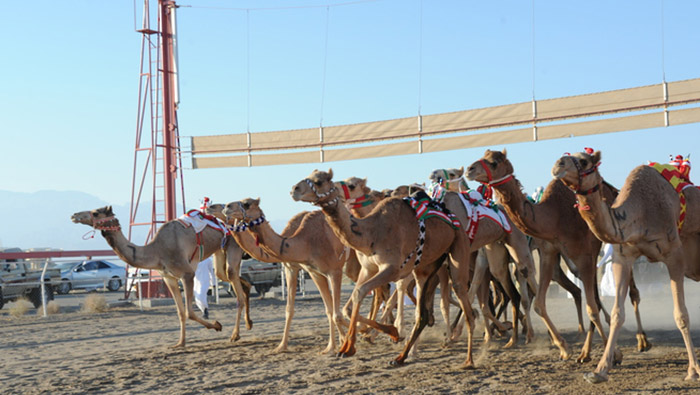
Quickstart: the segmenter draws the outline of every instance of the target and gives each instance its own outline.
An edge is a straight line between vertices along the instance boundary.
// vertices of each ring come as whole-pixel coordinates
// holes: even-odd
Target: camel
[[[368,292],[391,281],[396,281],[413,272],[416,279],[417,297],[416,321],[412,332],[399,356],[392,361],[392,365],[403,364],[412,346],[425,326],[429,324],[429,315],[426,301],[431,301],[436,287],[435,274],[448,255],[449,271],[454,291],[467,318],[468,334],[467,358],[462,366],[469,368],[474,368],[472,353],[474,317],[468,298],[469,260],[469,240],[463,232],[437,217],[417,220],[416,213],[409,203],[399,198],[383,199],[365,218],[355,218],[343,204],[339,204],[338,193],[332,179],[333,171],[326,172],[315,170],[310,175],[293,186],[291,193],[293,200],[308,202],[319,206],[337,237],[346,245],[354,248],[362,265],[358,280],[352,293],[353,308],[348,331],[345,340],[338,353],[339,357],[349,357],[355,354],[356,330],[362,300]],[[372,321],[371,326],[379,325]]]
[[[602,199],[601,190],[605,183],[598,169],[602,153],[588,148],[587,152],[564,156],[557,161],[552,170],[553,176],[575,192],[578,200],[578,213],[598,239],[615,245],[613,252],[613,273],[616,285],[616,294],[610,333],[605,350],[594,372],[585,374],[585,379],[595,384],[608,380],[608,373],[614,362],[611,351],[615,348],[620,329],[625,319],[624,304],[626,293],[631,280],[633,264],[642,254],[652,261],[661,261],[666,264],[669,274],[674,304],[674,318],[684,340],[689,362],[686,379],[700,380],[700,369],[689,330],[689,318],[685,302],[683,276],[700,282],[700,189],[691,186],[679,192],[651,165],[638,166],[629,174],[617,198],[611,203]],[[686,207],[682,207],[681,201],[684,197]],[[677,179],[687,181],[687,176]],[[685,218],[680,217],[685,208]]]
[[[510,220],[506,217],[510,224],[511,232],[507,232],[494,221],[486,218],[478,219],[477,230],[471,243],[471,251],[476,252],[483,247],[488,263],[488,270],[494,278],[498,280],[512,303],[513,317],[513,329],[510,340],[504,347],[509,348],[517,343],[518,335],[519,305],[523,306],[527,331],[526,336],[526,344],[534,339],[534,332],[530,315],[530,297],[528,289],[536,290],[537,286],[534,276],[535,268],[527,238],[522,232],[513,226]],[[433,170],[430,176],[434,198],[445,204],[448,210],[457,216],[465,232],[470,231],[469,227],[472,220],[469,216],[459,193],[459,188],[467,187],[461,183],[450,182],[439,176],[448,173],[443,169]],[[487,269],[482,265],[476,267],[469,296],[477,289],[483,289],[478,296],[482,312],[485,318],[493,322],[503,333],[505,328],[500,321],[496,319],[487,305],[488,299],[488,283],[483,281]],[[518,272],[516,276],[521,292],[516,289],[512,281],[508,265],[510,256],[514,257]],[[489,341],[488,324],[485,335]]]
[[[535,301],[535,310],[542,318],[550,333],[553,342],[559,349],[561,359],[568,359],[570,355],[569,347],[552,322],[546,310],[546,294],[554,272],[554,266],[560,264],[560,253],[567,263],[572,263],[583,283],[586,296],[587,313],[591,322],[581,352],[577,358],[577,362],[581,363],[589,361],[594,331],[597,330],[604,342],[608,341],[600,320],[599,309],[602,305],[599,298],[596,277],[596,260],[602,243],[591,233],[586,224],[575,211],[575,195],[558,180],[552,180],[546,188],[540,202],[535,204],[527,199],[521,190],[521,183],[513,176],[513,166],[507,158],[505,149],[503,152],[487,150],[483,158],[468,166],[467,178],[486,184],[494,189],[499,202],[506,210],[511,219],[519,229],[532,236],[546,241],[556,248],[542,250],[538,292]],[[642,351],[648,349],[650,345],[638,319],[638,349]],[[603,189],[606,199],[612,200],[616,190],[608,185]],[[638,307],[639,294],[635,287],[635,294],[630,297]],[[621,361],[621,353],[617,349],[614,354],[616,361]]]
[[[459,169],[455,168],[440,169],[434,170],[431,174],[430,179],[451,191],[458,192],[470,191],[470,187],[465,179],[464,168],[460,167]],[[566,275],[562,269],[561,265],[553,265],[554,272],[551,280],[556,282],[572,296],[577,312],[578,324],[579,322],[578,331],[582,334],[584,331],[581,291]],[[546,250],[552,251],[554,248],[549,242],[528,236],[531,251],[537,250],[541,253]],[[478,279],[485,268],[478,266],[486,261],[478,258],[475,276]],[[513,258],[502,253],[501,256],[508,260]],[[472,292],[476,291],[476,287],[470,290],[470,297],[473,297]],[[499,264],[506,265],[509,263],[505,261]]]
[[[329,321],[330,335],[328,346],[321,353],[328,353],[336,348],[334,332],[337,328],[339,338],[344,340],[344,331],[341,329],[347,326],[340,309],[341,288],[343,269],[347,256],[347,252],[344,246],[332,232],[323,215],[320,211],[306,213],[297,229],[292,234],[278,235],[264,219],[264,214],[260,207],[260,200],[248,198],[240,201],[228,203],[223,211],[227,218],[255,224],[247,227],[246,231],[252,235],[255,241],[263,250],[281,261],[297,263],[307,271],[319,289],[324,303]]]
[[[184,347],[186,342],[185,337],[185,324],[187,318],[197,322],[209,329],[221,331],[222,327],[218,321],[210,322],[196,315],[193,308],[193,285],[195,269],[199,262],[220,250],[223,233],[208,226],[197,235],[192,226],[186,227],[176,220],[165,223],[158,230],[153,240],[144,246],[139,246],[132,243],[123,235],[118,219],[114,216],[111,206],[95,209],[95,210],[79,212],[72,215],[71,220],[75,223],[79,223],[90,226],[99,231],[118,256],[129,265],[139,268],[159,271],[175,302],[180,324],[180,333],[179,340],[173,347]],[[183,298],[177,281],[182,280],[185,296],[185,302],[183,307]]]
[[[350,177],[343,181],[335,183],[335,188],[344,193],[338,195],[354,217],[361,218],[369,214],[380,201],[388,197],[389,193],[376,191],[368,187],[366,178]],[[415,279],[410,275],[397,281],[395,290],[385,302],[384,311],[380,319],[381,323],[387,321],[395,307],[398,313],[393,321],[399,334],[403,333],[404,311],[404,295],[409,296],[413,303],[417,303],[410,290],[415,286]],[[438,272],[441,289],[441,309],[444,320],[447,326],[445,345],[449,342],[451,330],[449,318],[449,304],[452,303],[458,306],[456,301],[451,300],[448,283],[449,279],[446,266],[442,266]],[[376,296],[381,295],[381,290],[375,290],[373,302],[368,319],[375,319],[378,310],[383,300]],[[346,311],[351,308],[352,299],[350,299],[345,307]],[[371,341],[374,336],[369,336]],[[409,195],[399,196],[404,197]]]

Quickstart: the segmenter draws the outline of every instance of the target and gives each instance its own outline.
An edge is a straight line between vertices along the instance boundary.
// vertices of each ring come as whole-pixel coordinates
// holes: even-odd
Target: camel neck
[[[243,250],[254,258],[262,262],[267,262],[269,263],[281,261],[278,257],[272,256],[261,247],[254,234],[248,231],[239,231],[237,232],[231,232],[231,234],[235,240]]]
[[[119,257],[122,260],[132,266],[144,269],[159,270],[163,269],[160,265],[159,261],[155,259],[148,259],[149,254],[147,250],[150,250],[150,244],[143,246],[139,246],[132,243],[125,237],[121,230],[102,230],[101,232],[106,241]]]
[[[505,208],[510,218],[517,227],[523,232],[539,238],[548,239],[555,237],[551,232],[554,230],[546,223],[538,222],[538,218],[542,220],[548,217],[550,213],[545,212],[547,207],[541,203],[536,204],[528,200],[520,189],[519,182],[514,176],[510,175],[508,179],[494,186],[494,190],[498,198],[498,202]]]
[[[622,226],[619,220],[624,220],[624,216],[618,215],[617,211],[609,206],[602,198],[602,189],[584,194],[577,194],[577,208],[580,215],[586,223],[591,231],[596,237],[604,242],[615,244],[620,244],[625,242],[626,235]]]
[[[322,206],[322,211],[328,220],[328,222],[336,236],[340,239],[343,244],[351,247],[358,251],[369,255],[371,247],[362,237],[363,233],[363,229],[364,219],[353,217],[348,209],[341,204],[330,205]]]
[[[266,252],[286,262],[293,262],[302,263],[307,260],[307,255],[299,252],[304,249],[302,245],[307,241],[297,235],[291,238],[281,236],[273,230],[269,223],[265,222],[257,226],[248,228],[248,230],[256,239],[258,245]]]

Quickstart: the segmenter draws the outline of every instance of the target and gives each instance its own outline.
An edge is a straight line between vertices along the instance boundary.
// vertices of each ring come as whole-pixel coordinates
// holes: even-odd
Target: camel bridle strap
[[[579,195],[585,196],[596,192],[600,190],[601,183],[596,184],[595,186],[587,190],[582,190],[581,188],[584,178],[594,173],[598,169],[600,162],[596,163],[595,165],[588,169],[583,169],[578,159],[574,156],[568,155],[568,156],[572,161],[577,170],[578,174],[578,184],[576,188],[570,188],[573,192]]]
[[[513,175],[512,173],[498,179],[489,181],[488,185],[493,187],[496,186],[502,185],[511,180],[515,177]]]
[[[306,178],[304,180],[312,191],[313,191],[317,198],[316,202],[311,203],[315,205],[319,205],[325,207],[331,206],[337,204],[338,200],[338,196],[329,201],[325,202],[321,202],[321,200],[331,195],[336,189],[334,185],[325,193],[319,193],[316,188],[314,184],[310,179]]]
[[[233,232],[241,232],[246,230],[246,229],[254,227],[261,224],[265,222],[266,218],[262,215],[256,219],[252,221],[247,222],[243,221],[242,222],[241,224],[234,226],[226,226],[229,232],[233,235]]]
[[[114,216],[111,216],[100,219],[93,220],[93,227],[95,230],[106,231],[120,231],[121,227],[118,221]],[[116,225],[112,224],[110,225],[107,224],[112,221],[116,221]]]

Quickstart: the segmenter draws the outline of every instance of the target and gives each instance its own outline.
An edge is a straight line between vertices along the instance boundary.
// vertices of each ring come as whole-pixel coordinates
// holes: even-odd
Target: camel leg
[[[201,324],[208,329],[214,329],[217,331],[222,331],[222,326],[217,320],[212,323],[202,318],[194,312],[193,303],[194,273],[185,273],[182,278],[182,283],[185,293],[185,307],[187,314],[187,318],[188,318]]]
[[[509,348],[517,344],[518,334],[518,311],[521,298],[510,277],[508,266],[509,258],[506,250],[499,245],[492,244],[486,247],[487,255],[489,263],[489,270],[494,278],[499,281],[504,291],[510,300],[513,310],[512,328],[511,339],[504,347]]]
[[[427,303],[432,303],[432,299],[428,298],[430,286],[437,287],[437,281],[430,284],[430,279],[435,276],[437,271],[444,260],[445,259],[441,259],[428,265],[423,266],[414,270],[414,275],[416,279],[417,299],[415,314],[415,322],[410,336],[406,342],[404,349],[397,358],[391,361],[389,365],[396,366],[402,366],[408,356],[422,331],[429,323],[429,317],[430,313],[428,308]],[[398,304],[402,304],[401,300]]]
[[[639,352],[648,351],[652,346],[648,339],[646,334],[643,329],[639,310],[639,306],[641,299],[639,290],[636,285],[633,274],[632,272],[630,279],[629,294],[630,300],[634,309],[635,316],[637,325],[637,331],[636,336],[638,344],[637,348]]]
[[[530,313],[532,302],[528,290],[530,285],[532,290],[536,290],[537,284],[534,276],[535,272],[534,260],[525,235],[520,232],[516,235],[512,232],[508,237],[506,247],[515,262],[517,268],[515,277],[520,287],[520,304],[523,308],[526,328],[526,338],[525,343],[528,344],[534,339],[534,329],[532,325],[531,313]]]
[[[577,310],[578,324],[578,332],[583,334],[584,330],[582,308],[582,301],[581,292],[580,288],[573,283],[564,273],[560,265],[555,265],[552,278],[556,282],[569,293],[572,297]],[[558,256],[556,259],[559,260]]]
[[[328,275],[328,281],[330,285],[332,308],[332,319],[337,329],[340,343],[345,340],[346,331],[343,329],[348,327],[348,323],[343,317],[340,306],[341,302],[342,271],[338,271]]]
[[[559,255],[555,251],[551,248],[544,247],[540,251],[541,258],[540,263],[540,267],[539,286],[534,300],[535,312],[540,315],[549,331],[552,342],[559,348],[561,360],[567,360],[570,356],[570,351],[567,343],[558,331],[548,315],[546,307],[546,297],[548,288],[555,270],[555,265],[559,265]]]
[[[173,346],[173,348],[184,347],[186,342],[185,339],[186,315],[181,293],[178,284],[178,280],[174,278],[167,277],[163,277],[164,282],[168,288],[173,299],[175,303],[177,311],[180,324],[180,334],[178,343]]]
[[[279,345],[275,348],[274,353],[287,351],[287,349],[291,324],[294,314],[294,306],[296,295],[296,285],[297,285],[299,269],[290,267],[286,264],[283,264],[285,272],[287,294],[287,298],[285,310],[285,322],[283,336]]]
[[[394,325],[398,332],[400,338],[403,331],[404,315],[404,301],[406,294],[406,290],[408,283],[412,280],[412,276],[408,276],[396,282],[396,308],[397,310]]]
[[[450,302],[451,297],[449,285],[449,273],[447,272],[446,265],[441,265],[437,274],[439,280],[440,292],[440,309],[446,328],[445,337],[443,341],[443,346],[448,345],[451,340],[452,334],[452,329],[450,321]]]
[[[582,363],[590,361],[590,354],[594,332],[596,329],[605,344],[608,339],[603,328],[598,308],[597,295],[597,287],[595,267],[595,257],[589,256],[581,256],[576,264],[579,269],[579,274],[584,286],[584,290],[586,294],[586,303],[587,311],[591,324],[587,333],[586,338],[577,362]],[[622,360],[622,353],[616,348],[614,352],[615,363],[620,363]]]
[[[230,339],[231,343],[240,339],[239,331],[241,316],[244,310],[247,329],[252,329],[252,322],[249,316],[249,294],[250,288],[245,289],[240,279],[238,270],[233,265],[229,265],[227,272],[228,276],[227,281],[231,284],[237,299],[237,312],[235,325]],[[238,269],[240,269],[240,260],[239,262]]]
[[[474,311],[473,313],[468,295],[469,291],[469,280],[472,263],[474,256],[465,251],[468,244],[467,242],[453,244],[450,254],[449,265],[449,271],[453,288],[465,318],[467,329],[467,356],[461,367],[467,369],[474,369],[473,354]]]
[[[349,329],[346,336],[345,341],[338,352],[338,357],[348,357],[355,354],[355,349],[357,326],[358,320],[363,320],[368,324],[373,327],[380,330],[390,332],[390,335],[394,341],[398,341],[398,333],[393,326],[379,324],[375,321],[364,319],[360,316],[359,312],[363,298],[369,293],[369,291],[387,283],[392,279],[396,277],[396,268],[388,265],[383,265],[377,272],[373,274],[363,267],[358,277],[358,281],[355,286],[352,293],[352,313],[350,318]]]
[[[608,373],[610,369],[614,364],[614,357],[617,339],[625,318],[624,302],[626,297],[635,256],[624,256],[624,253],[618,253],[618,249],[623,247],[616,247],[613,257],[612,268],[616,286],[615,302],[612,310],[610,330],[610,335],[607,340],[604,352],[594,372],[584,374],[584,378],[591,383],[600,383],[608,380]]]
[[[335,326],[335,322],[333,318],[333,302],[329,286],[327,277],[319,273],[312,271],[307,271],[317,287],[321,296],[329,325],[329,341],[327,347],[318,354],[325,354],[335,349],[336,348],[335,333],[336,329]]]

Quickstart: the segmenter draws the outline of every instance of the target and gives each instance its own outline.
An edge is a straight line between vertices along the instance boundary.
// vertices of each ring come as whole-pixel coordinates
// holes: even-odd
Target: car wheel
[[[61,284],[60,284],[56,287],[56,291],[61,295],[68,294],[72,288],[71,284],[70,284],[69,280],[65,279],[63,279]]]
[[[107,287],[110,291],[117,291],[121,286],[121,282],[117,277],[113,278],[108,282]]]
[[[31,303],[33,304],[34,308],[39,308],[42,304],[42,296],[41,287],[38,287],[31,290],[28,296]],[[47,301],[52,300],[53,294],[48,285],[45,286]]]
[[[262,296],[271,289],[271,284],[256,284],[255,287],[257,293],[261,296]]]

